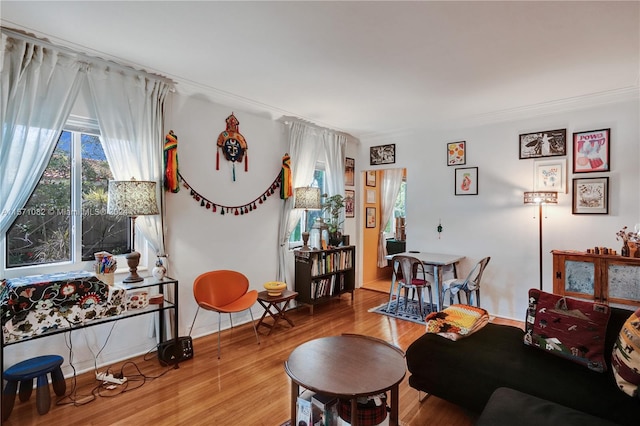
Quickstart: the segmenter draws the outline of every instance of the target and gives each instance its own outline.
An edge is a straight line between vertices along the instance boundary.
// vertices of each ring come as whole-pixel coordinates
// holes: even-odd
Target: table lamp
[[[542,249],[542,204],[558,204],[558,193],[555,191],[539,191],[537,192],[524,192],[524,205],[538,205],[539,235],[539,270],[540,290],[543,290],[543,272]]]
[[[131,252],[125,256],[130,273],[122,282],[129,283],[138,282],[144,280],[137,273],[140,257],[140,253],[135,251],[135,221],[138,215],[154,215],[159,213],[156,196],[156,182],[148,181],[137,181],[133,178],[129,181],[109,181],[108,188],[108,196],[107,213],[113,215],[129,216],[131,219]]]
[[[308,217],[308,210],[317,210],[322,209],[320,188],[312,187],[299,187],[294,189],[294,208],[299,209],[304,209],[304,225],[302,234],[303,246],[300,250],[303,251],[310,251],[311,249],[308,245],[309,235],[307,223]]]

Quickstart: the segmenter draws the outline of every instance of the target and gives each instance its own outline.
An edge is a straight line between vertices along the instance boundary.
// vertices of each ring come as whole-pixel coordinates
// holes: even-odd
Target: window
[[[406,182],[404,179],[400,187],[394,208],[394,212],[387,225],[384,231],[386,235],[394,235],[397,239],[399,236],[395,235],[396,229],[396,219],[402,217],[402,218],[406,217]]]
[[[302,217],[290,235],[289,243],[291,247],[302,245],[302,228],[301,224],[306,220],[306,228],[307,232],[310,231],[312,225],[316,219],[322,216],[322,210],[309,210],[306,219],[305,216],[305,212],[303,212]],[[319,164],[316,167],[314,174],[313,181],[310,186],[320,188],[322,194],[326,193],[325,186],[325,171],[323,165]]]
[[[81,130],[74,125],[61,133],[52,156],[31,197],[5,235],[6,269],[38,265],[49,265],[62,262],[77,262],[94,260],[94,252],[105,250],[117,255],[128,251],[130,222],[128,217],[106,215],[108,181],[113,178],[94,123],[89,129],[83,121],[84,126]]]

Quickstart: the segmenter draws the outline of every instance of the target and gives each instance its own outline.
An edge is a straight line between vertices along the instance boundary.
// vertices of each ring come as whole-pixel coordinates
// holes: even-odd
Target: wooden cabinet
[[[352,300],[355,287],[355,246],[347,246],[327,250],[295,251],[295,289],[299,294],[296,301],[309,305],[312,315],[314,305],[349,292]]]
[[[640,306],[640,258],[625,257],[617,255],[610,255],[596,254],[574,251],[563,251],[553,250],[553,293],[562,294],[569,296],[589,299],[601,302]]]

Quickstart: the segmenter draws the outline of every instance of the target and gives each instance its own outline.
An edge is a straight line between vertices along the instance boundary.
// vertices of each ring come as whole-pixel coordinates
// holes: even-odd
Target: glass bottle
[[[317,250],[321,248],[321,231],[320,218],[316,218],[311,229],[309,233],[309,246],[313,249]]]

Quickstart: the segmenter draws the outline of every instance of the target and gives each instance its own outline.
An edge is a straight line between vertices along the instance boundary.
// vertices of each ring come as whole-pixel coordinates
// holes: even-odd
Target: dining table
[[[421,261],[424,265],[433,269],[434,285],[437,296],[437,311],[442,310],[444,295],[442,289],[443,275],[443,271],[446,266],[452,265],[453,269],[454,277],[457,278],[457,263],[466,257],[463,255],[436,253],[423,251],[413,251],[413,250],[386,256],[386,259],[391,261],[393,257],[402,255],[407,256],[411,256]],[[396,277],[394,275],[391,282],[389,300],[389,305],[391,304]]]

